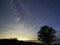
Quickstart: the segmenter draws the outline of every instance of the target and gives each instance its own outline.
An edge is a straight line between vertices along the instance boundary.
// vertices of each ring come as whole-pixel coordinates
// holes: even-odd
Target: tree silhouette
[[[40,41],[41,39],[42,43],[47,45],[51,43],[56,40],[56,38],[55,33],[56,33],[55,29],[54,29],[51,27],[47,26],[43,26],[43,28],[42,26],[39,32],[38,30],[38,40]]]

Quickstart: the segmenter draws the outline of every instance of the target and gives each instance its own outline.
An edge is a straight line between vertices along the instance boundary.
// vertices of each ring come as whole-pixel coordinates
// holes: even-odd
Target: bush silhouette
[[[56,38],[55,33],[56,33],[55,29],[54,29],[51,27],[47,26],[43,26],[43,28],[42,26],[39,32],[38,30],[38,40],[40,41],[41,40],[43,44],[47,44],[46,45],[51,43],[56,40]]]

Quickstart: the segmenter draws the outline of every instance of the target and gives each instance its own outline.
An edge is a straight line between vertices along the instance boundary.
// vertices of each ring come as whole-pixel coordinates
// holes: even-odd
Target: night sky
[[[60,36],[60,0],[0,0],[0,39],[5,38],[16,38],[20,40],[36,40],[37,38],[37,33],[40,29],[41,26],[47,25],[52,27],[57,31],[56,35],[58,39]]]

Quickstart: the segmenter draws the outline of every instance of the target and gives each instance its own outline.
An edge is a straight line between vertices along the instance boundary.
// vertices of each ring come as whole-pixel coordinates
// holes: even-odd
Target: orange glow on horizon
[[[17,38],[18,40],[27,41],[33,40],[37,40],[37,38]]]
[[[31,39],[24,38],[19,38],[18,40],[26,41]]]

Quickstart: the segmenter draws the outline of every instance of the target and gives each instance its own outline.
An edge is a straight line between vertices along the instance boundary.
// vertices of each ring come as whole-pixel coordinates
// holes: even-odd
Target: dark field
[[[43,44],[32,42],[23,41],[19,41],[14,39],[0,39],[0,45],[43,45]],[[54,45],[60,45],[60,44],[51,44]]]
[[[41,45],[38,43],[30,42],[24,41],[20,41],[13,39],[14,40],[8,39],[0,39],[0,45]]]

